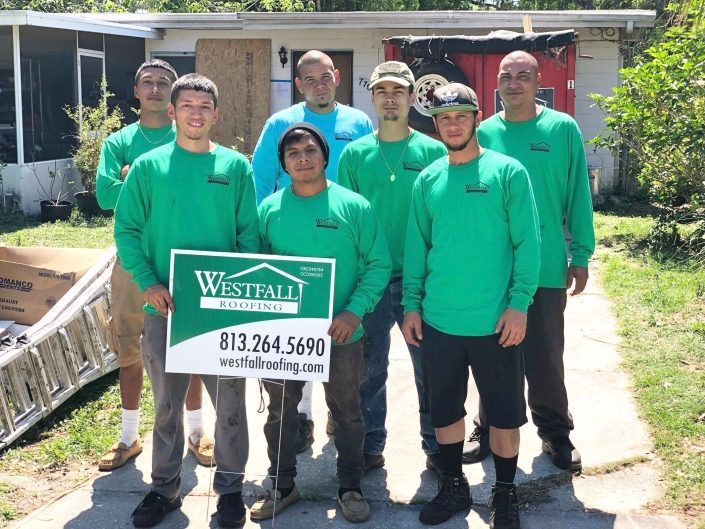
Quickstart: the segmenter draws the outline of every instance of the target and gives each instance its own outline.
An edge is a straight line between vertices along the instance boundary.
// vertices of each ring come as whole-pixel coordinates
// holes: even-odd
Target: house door
[[[79,83],[78,99],[79,105],[96,106],[99,102],[102,96],[101,89],[101,80],[105,70],[104,52],[85,50],[79,48],[77,56],[78,64],[77,70]]]

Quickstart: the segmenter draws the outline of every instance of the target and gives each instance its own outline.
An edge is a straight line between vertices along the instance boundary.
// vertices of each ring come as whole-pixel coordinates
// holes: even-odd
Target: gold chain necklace
[[[376,136],[378,148],[383,161],[388,170],[390,174],[389,178],[392,183],[396,180],[396,171],[401,163],[410,141],[411,137],[411,131],[408,136],[403,150],[396,164],[392,170],[386,159],[382,149],[378,133]]]
[[[138,123],[138,127],[142,135],[146,141],[152,145],[159,145],[172,133],[173,125],[171,126],[167,132],[163,137],[156,141],[153,141],[148,138],[143,129],[140,123]]]

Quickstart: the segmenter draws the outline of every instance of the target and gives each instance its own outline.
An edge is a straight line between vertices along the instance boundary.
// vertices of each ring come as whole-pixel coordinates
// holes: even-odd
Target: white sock
[[[120,442],[124,443],[128,447],[132,445],[137,440],[140,415],[140,409],[130,410],[122,408],[122,421]]]
[[[312,382],[308,381],[304,385],[302,389],[302,398],[298,405],[298,413],[305,414],[310,421],[312,417],[312,398],[313,386]]]
[[[202,409],[198,409],[194,410],[186,410],[187,419],[189,428],[189,437],[192,443],[196,443],[204,434],[203,422]]]

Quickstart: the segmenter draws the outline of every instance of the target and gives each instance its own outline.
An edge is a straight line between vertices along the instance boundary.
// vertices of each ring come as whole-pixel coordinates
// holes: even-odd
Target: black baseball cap
[[[328,166],[330,151],[329,146],[321,130],[309,123],[303,122],[298,122],[288,127],[281,135],[278,144],[278,154],[280,163],[282,168],[285,168],[284,159],[284,140],[289,134],[296,130],[304,130],[309,133],[318,144],[323,154],[324,160],[324,168]]]
[[[452,83],[435,89],[432,100],[432,106],[426,110],[430,115],[434,116],[440,113],[452,111],[479,111],[479,105],[476,93],[469,87],[459,83]]]

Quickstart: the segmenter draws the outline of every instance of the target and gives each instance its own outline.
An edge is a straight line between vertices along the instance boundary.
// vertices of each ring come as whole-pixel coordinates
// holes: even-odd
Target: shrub
[[[121,127],[123,115],[118,107],[109,112],[107,99],[115,95],[107,91],[107,83],[104,76],[101,81],[101,92],[102,96],[97,106],[81,105],[73,108],[65,106],[64,111],[75,123],[78,131],[76,135],[77,144],[71,153],[74,161],[73,165],[81,175],[81,181],[84,188],[89,194],[95,194],[96,176],[102,144],[106,137]]]

